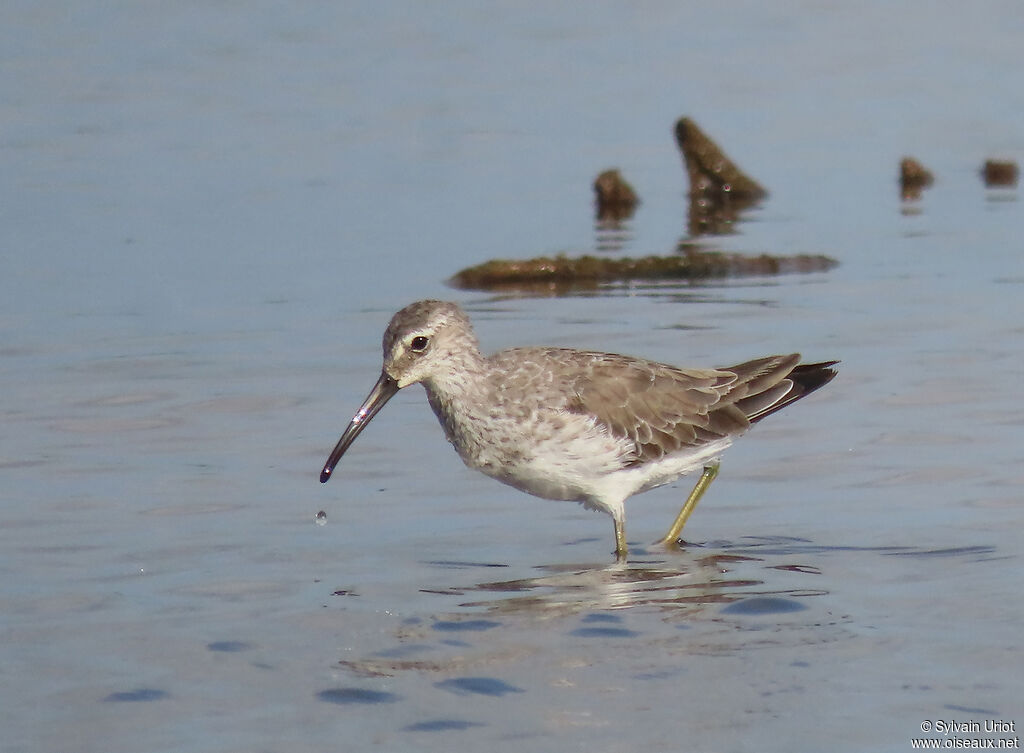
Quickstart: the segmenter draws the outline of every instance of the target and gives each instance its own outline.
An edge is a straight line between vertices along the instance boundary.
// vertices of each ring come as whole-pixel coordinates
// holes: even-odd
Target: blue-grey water
[[[1024,414],[1019,398],[1024,349],[1024,216],[1018,188],[986,189],[977,171],[987,157],[1024,160],[1024,13],[1018,3],[583,3],[82,3],[8,0],[0,27],[0,720],[5,751],[641,750],[768,751],[906,751],[927,721],[1024,720],[1022,569]],[[607,349],[700,367],[798,349],[809,359],[842,358],[841,376],[820,393],[768,420],[734,447],[685,533],[696,544],[674,554],[654,546],[691,486],[688,478],[628,504],[629,566],[613,566],[611,520],[571,504],[538,500],[466,470],[444,440],[418,386],[398,395],[353,446],[329,485],[316,480],[326,455],[380,371],[380,336],[393,310],[424,296],[454,299],[470,310],[486,349],[538,343]],[[453,291],[444,281],[460,268],[490,259],[560,253],[669,254],[686,235],[685,174],[670,131],[679,116],[690,115],[772,194],[726,237],[700,239],[704,247],[747,253],[825,253],[841,262],[831,272],[692,285],[622,285],[558,298]],[[590,180],[615,165],[644,200],[634,217],[613,233],[595,227]],[[927,164],[937,180],[916,202],[900,202],[896,164],[907,153]]]

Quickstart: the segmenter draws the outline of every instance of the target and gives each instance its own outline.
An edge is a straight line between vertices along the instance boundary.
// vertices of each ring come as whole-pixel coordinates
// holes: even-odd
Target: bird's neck
[[[486,359],[480,354],[479,349],[461,351],[447,363],[448,368],[436,372],[423,381],[431,407],[443,426],[450,441],[458,447],[466,445],[466,432],[471,432],[482,417],[479,412],[488,404],[488,372]]]
[[[478,394],[484,387],[487,376],[487,361],[477,348],[464,348],[450,354],[444,361],[445,368],[437,370],[422,382],[433,402],[434,398],[447,402],[458,402]]]

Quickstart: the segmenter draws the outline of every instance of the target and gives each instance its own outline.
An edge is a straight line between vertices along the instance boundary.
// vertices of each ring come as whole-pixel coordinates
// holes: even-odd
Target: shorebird
[[[768,356],[729,367],[706,369],[680,368],[640,358],[556,347],[519,347],[483,356],[468,316],[454,303],[425,299],[396,312],[383,336],[383,373],[332,450],[319,479],[329,481],[340,458],[387,401],[402,388],[421,382],[447,437],[466,465],[530,494],[547,499],[576,501],[613,517],[617,559],[626,560],[625,501],[633,495],[670,482],[700,468],[703,473],[662,541],[666,546],[678,545],[681,531],[707,488],[718,474],[720,453],[756,422],[823,386],[835,376],[834,361],[800,365],[800,354]]]

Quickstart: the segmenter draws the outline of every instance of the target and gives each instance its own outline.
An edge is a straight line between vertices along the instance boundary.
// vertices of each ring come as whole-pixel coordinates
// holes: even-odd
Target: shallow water
[[[925,720],[1023,720],[1020,699],[1024,414],[1017,401],[1024,329],[1024,223],[1017,189],[985,190],[977,172],[985,157],[1022,158],[1021,14],[1015,4],[901,6],[867,3],[837,9],[804,2],[688,7],[665,3],[522,10],[517,3],[443,10],[414,4],[83,6],[13,2],[0,32],[0,239],[0,411],[5,429],[0,457],[0,722],[6,751],[451,750],[898,750],[909,749]],[[841,376],[820,393],[764,423],[725,454],[721,474],[685,531],[692,545],[676,553],[653,546],[691,486],[688,479],[628,503],[629,564],[613,565],[611,520],[571,504],[540,501],[466,470],[444,440],[419,387],[397,396],[353,446],[329,485],[316,482],[324,458],[380,371],[379,338],[393,310],[424,296],[457,300],[471,312],[486,348],[539,343],[606,349],[691,365],[727,364],[775,351],[842,359]],[[668,254],[686,234],[685,177],[670,131],[682,114],[693,116],[772,195],[727,237],[701,239],[705,247],[750,253],[828,253],[842,264],[828,273],[694,285],[623,285],[556,298],[451,291],[443,282],[458,269],[489,259],[559,253]],[[594,224],[589,181],[614,164],[643,198],[636,216],[616,230]],[[919,202],[900,204],[895,169],[904,153],[916,156],[938,176]]]

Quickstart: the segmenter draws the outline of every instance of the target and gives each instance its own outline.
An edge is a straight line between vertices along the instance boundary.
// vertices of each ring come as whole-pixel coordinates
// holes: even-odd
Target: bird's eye
[[[412,351],[419,353],[424,352],[428,345],[429,339],[425,336],[416,336],[411,340],[410,347]]]

